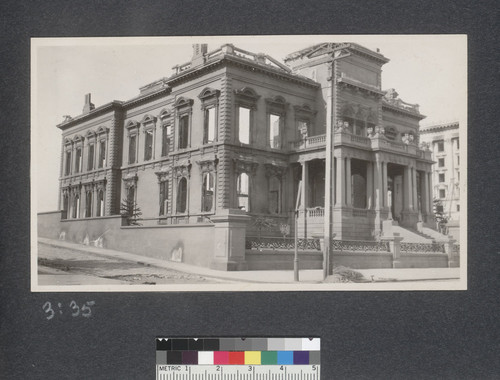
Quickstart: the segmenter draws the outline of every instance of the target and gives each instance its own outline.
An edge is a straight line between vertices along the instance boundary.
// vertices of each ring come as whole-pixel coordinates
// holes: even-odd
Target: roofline
[[[118,110],[124,110],[135,105],[155,97],[170,93],[171,89],[170,87],[166,87],[154,92],[138,96],[127,101],[119,101],[115,100],[98,107],[86,114],[82,114],[65,122],[61,123],[55,126],[62,130],[64,130],[78,123],[85,121],[90,120],[107,112]]]
[[[443,131],[448,130],[457,129],[459,128],[459,124],[458,120],[453,122],[445,123],[433,125],[422,127],[420,129],[420,133],[431,133]]]
[[[185,80],[203,71],[210,69],[215,66],[224,64],[225,63],[238,64],[246,66],[250,68],[255,69],[268,74],[281,76],[283,78],[297,82],[310,87],[320,87],[319,83],[308,78],[293,73],[289,73],[283,70],[269,66],[256,63],[242,57],[230,54],[224,54],[208,61],[202,65],[188,69],[180,73],[165,79],[165,83],[172,85],[178,82]]]
[[[400,108],[394,105],[388,103],[384,101],[382,101],[382,108],[384,108],[388,109],[392,111],[401,113],[407,116],[410,116],[416,119],[421,120],[425,119],[427,116],[420,113],[419,113],[402,108]]]

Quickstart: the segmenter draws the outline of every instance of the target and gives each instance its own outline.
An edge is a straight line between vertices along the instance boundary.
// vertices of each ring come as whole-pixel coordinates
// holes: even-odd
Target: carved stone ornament
[[[218,160],[219,159],[215,159],[213,160],[204,160],[195,162],[199,165],[201,173],[209,172],[213,172],[216,171]]]
[[[178,165],[174,167],[174,173],[177,178],[184,177],[189,178],[190,176],[190,170],[192,165],[189,162],[188,164],[184,164]]]
[[[170,173],[170,169],[164,167],[160,169],[161,170],[154,173],[157,175],[158,179],[159,182],[163,182],[169,179]]]
[[[402,136],[402,141],[407,145],[413,142],[414,141],[414,137],[413,134],[409,133],[404,133]]]
[[[343,132],[347,131],[349,127],[349,123],[346,121],[338,119],[336,124],[335,126],[335,130],[339,132]]]
[[[127,175],[122,179],[125,184],[125,186],[127,189],[135,186],[138,180],[138,178],[136,174],[134,173],[132,173]]]
[[[420,149],[427,151],[431,150],[430,149],[430,144],[427,142],[421,142],[420,145]]]
[[[385,128],[382,126],[375,126],[375,134],[380,136],[385,135]]]
[[[251,174],[252,176],[256,174],[257,166],[258,168],[258,163],[252,161],[248,161],[241,159],[233,159],[235,167],[235,172],[238,173],[244,173]]]
[[[305,140],[308,136],[308,129],[306,124],[301,124],[298,128],[299,131],[303,140]]]
[[[265,164],[265,173],[266,177],[276,177],[281,178],[285,175],[287,168],[286,166],[281,166],[273,164]]]

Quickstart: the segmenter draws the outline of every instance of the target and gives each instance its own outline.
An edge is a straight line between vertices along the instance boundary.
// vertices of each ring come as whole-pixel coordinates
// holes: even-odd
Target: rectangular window
[[[129,138],[129,148],[128,155],[129,153],[128,163],[131,164],[132,164],[136,162],[137,136],[135,135],[130,135]]]
[[[438,166],[440,167],[444,167],[445,165],[445,159],[443,158],[439,158],[438,161]]]
[[[215,107],[213,107],[205,109],[204,130],[203,140],[203,144],[211,143],[215,140],[215,136],[216,116]]]
[[[91,217],[92,215],[92,193],[91,191],[87,191],[86,194],[86,202],[85,213],[85,217]]]
[[[213,206],[214,184],[214,175],[211,173],[203,173],[202,194],[202,212],[210,212]]]
[[[160,216],[169,214],[169,182],[168,180],[166,181],[160,182],[160,195],[159,214]]]
[[[459,212],[460,210],[460,206],[458,203],[456,206],[456,211]]]
[[[88,149],[88,155],[87,170],[90,171],[94,169],[94,153],[95,149],[94,148],[94,144],[89,144]]]
[[[239,131],[238,135],[240,143],[249,144],[250,142],[250,109],[248,108],[243,107],[239,107],[239,121],[238,128],[239,126]]]
[[[65,175],[70,175],[71,171],[71,151],[67,151],[66,153],[65,164]]]
[[[164,126],[162,129],[162,157],[164,157],[168,155],[169,151],[170,139],[170,134],[171,128],[168,124],[168,126]]]
[[[106,142],[105,140],[101,140],[99,144],[99,157],[98,168],[102,168],[106,166]]]
[[[457,156],[457,166],[461,165],[460,164],[460,156],[457,155],[456,158]]]
[[[269,145],[271,148],[275,148],[277,149],[281,148],[280,125],[281,121],[281,117],[278,115],[274,114],[270,114],[269,117]]]
[[[446,193],[444,189],[440,189],[439,192],[439,197],[442,199],[444,199],[446,195]]]
[[[445,173],[439,173],[439,182],[441,183],[445,182]]]
[[[184,149],[188,147],[189,129],[189,115],[185,115],[179,118],[179,135],[178,148],[180,149]]]
[[[151,130],[147,130],[145,134],[145,147],[144,160],[147,161],[152,159],[153,151],[153,131]]]
[[[437,144],[437,148],[438,152],[443,152],[444,150],[444,142],[442,141],[438,141]]]
[[[459,144],[459,140],[457,137],[456,142],[456,148],[458,151],[460,147]]]
[[[250,211],[249,206],[249,178],[246,173],[242,173],[238,176],[237,183],[237,188],[238,208],[248,212]]]
[[[82,154],[82,150],[81,148],[77,148],[76,150],[75,157],[75,173],[79,173],[81,170]]]

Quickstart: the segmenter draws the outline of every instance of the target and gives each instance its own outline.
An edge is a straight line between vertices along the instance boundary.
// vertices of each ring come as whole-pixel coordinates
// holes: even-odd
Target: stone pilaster
[[[111,121],[107,143],[107,166],[108,168],[106,177],[107,177],[105,208],[105,215],[116,215],[120,213],[120,208],[121,184],[120,180],[121,174],[120,168],[121,164],[121,150],[123,123],[122,111],[115,110]]]
[[[218,141],[226,143],[231,142],[232,138],[233,110],[233,97],[232,80],[225,74],[221,80],[221,89],[219,105]]]
[[[216,204],[217,204],[216,209],[219,211],[223,209],[227,209],[231,207],[232,195],[232,187],[231,183],[233,163],[228,152],[225,150],[220,150],[218,159],[219,159],[217,170],[217,181]]]

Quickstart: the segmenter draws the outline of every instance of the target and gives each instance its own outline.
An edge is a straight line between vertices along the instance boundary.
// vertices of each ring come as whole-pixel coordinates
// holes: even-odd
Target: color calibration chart
[[[156,338],[156,380],[320,380],[320,338],[164,338]]]

